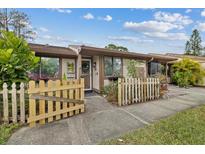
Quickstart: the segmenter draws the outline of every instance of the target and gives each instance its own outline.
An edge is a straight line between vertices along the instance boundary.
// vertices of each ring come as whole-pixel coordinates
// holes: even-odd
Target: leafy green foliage
[[[128,49],[127,48],[122,46],[118,46],[114,44],[108,44],[108,45],[104,47],[106,48],[114,50],[123,51],[128,51]]]
[[[189,55],[193,55],[198,56],[202,54],[201,52],[203,49],[203,48],[201,44],[202,42],[199,31],[196,29],[194,29],[191,36],[189,41],[186,42],[185,53],[185,54]]]
[[[34,52],[31,51],[28,44],[23,38],[19,38],[12,32],[1,31],[0,34],[0,85],[2,88],[2,84],[5,82],[9,85],[11,85],[13,81],[14,82],[19,83],[28,81],[28,72],[35,68],[39,62],[39,58],[35,56]]]
[[[172,80],[178,85],[182,87],[186,87],[190,85],[193,85],[204,82],[203,81],[203,77],[205,77],[205,71],[198,62],[192,60],[188,58],[184,58],[184,59],[176,63],[172,66],[173,73]]]
[[[57,58],[41,58],[41,71],[44,75],[52,77],[56,76],[57,70],[58,72],[59,63],[59,59]]]
[[[175,115],[160,121],[154,124],[141,129],[139,129],[124,135],[120,137],[121,141],[117,139],[108,140],[101,143],[102,144],[131,144],[154,145],[158,144],[162,145],[166,144],[167,145],[171,144],[174,145],[179,144],[177,145],[185,144],[200,145],[205,143],[205,105],[194,109],[190,109],[183,112],[180,112]]]
[[[113,81],[108,85],[104,86],[102,94],[103,92],[104,96],[105,94],[107,99],[109,102],[117,102],[118,96],[118,82],[117,81]]]
[[[2,144],[6,144],[7,141],[13,132],[21,126],[18,124],[3,124],[1,125],[0,126],[0,146]]]
[[[129,78],[130,77],[135,78],[139,77],[139,72],[138,67],[141,63],[141,62],[134,60],[129,60],[128,62],[127,69]]]

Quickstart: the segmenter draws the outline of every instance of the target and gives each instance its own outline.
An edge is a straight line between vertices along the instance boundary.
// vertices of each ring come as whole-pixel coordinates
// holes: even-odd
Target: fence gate
[[[81,79],[77,80],[65,80],[61,81],[59,80],[54,81],[50,80],[46,83],[42,80],[40,80],[38,84],[34,81],[30,81],[29,84],[28,95],[29,93],[29,113],[28,122],[30,126],[30,127],[34,127],[38,122],[41,124],[45,124],[46,122],[50,122],[78,114],[84,112],[84,79]]]

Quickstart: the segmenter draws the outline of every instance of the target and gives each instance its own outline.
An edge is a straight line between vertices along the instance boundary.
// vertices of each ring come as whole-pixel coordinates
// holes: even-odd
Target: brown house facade
[[[72,45],[68,47],[62,47],[46,45],[36,44],[30,44],[30,48],[35,52],[36,56],[41,57],[41,64],[38,70],[36,70],[34,79],[60,79],[85,78],[85,90],[94,90],[98,92],[102,90],[104,86],[109,84],[111,80],[115,80],[119,77],[128,77],[128,73],[127,69],[128,61],[132,59],[140,62],[138,67],[139,73],[139,77],[147,77],[154,74],[158,72],[158,64],[162,64],[165,66],[167,66],[169,62],[177,60],[176,58],[172,57],[166,57],[158,55],[154,55],[144,54],[133,52],[125,52],[101,48],[87,46],[81,45],[83,46]],[[49,72],[55,72],[50,75],[43,75],[42,71],[43,72],[47,72],[43,74],[49,74]],[[56,68],[56,70],[50,70],[47,68]],[[51,65],[56,65],[52,67]]]

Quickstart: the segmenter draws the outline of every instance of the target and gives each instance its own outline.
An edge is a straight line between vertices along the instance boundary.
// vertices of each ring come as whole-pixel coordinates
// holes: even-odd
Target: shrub
[[[2,85],[5,81],[9,86],[14,82],[19,83],[28,81],[28,72],[35,68],[39,62],[39,58],[35,56],[34,52],[31,51],[28,44],[23,38],[19,38],[12,32],[0,31],[0,87],[2,87]]]
[[[134,60],[129,60],[128,63],[127,68],[128,72],[128,76],[134,78],[140,77],[139,76],[139,68],[138,70],[139,67],[138,66],[143,62],[141,62]]]
[[[103,94],[105,95],[107,100],[110,102],[117,102],[118,96],[118,82],[116,81],[110,81],[112,82],[108,85],[104,86],[103,90]]]
[[[203,77],[205,77],[205,71],[198,62],[192,60],[188,58],[185,58],[180,61],[174,64],[172,67],[173,74],[172,77],[173,82],[177,84],[178,86],[182,87],[186,87],[190,85],[200,84],[203,83]]]

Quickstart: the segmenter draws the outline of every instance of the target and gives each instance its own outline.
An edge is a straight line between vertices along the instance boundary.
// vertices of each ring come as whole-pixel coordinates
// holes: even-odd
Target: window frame
[[[159,66],[160,64],[161,66],[161,63],[156,61],[152,61],[154,62],[150,62],[148,65],[149,69],[148,70],[149,76],[153,76],[157,74],[158,73],[162,73],[162,71]],[[155,64],[157,66],[155,70],[153,71],[152,71],[152,70],[154,66]],[[151,72],[155,72],[153,73]]]
[[[104,74],[104,78],[107,78],[105,79],[112,77],[117,77],[122,76],[123,72],[123,59],[120,57],[106,56],[105,55],[103,61],[103,65],[104,71],[103,69]],[[112,62],[111,66],[112,64],[112,75],[106,75],[105,72],[105,58],[111,58]],[[114,59],[120,59],[121,62],[120,67],[121,65],[120,70],[120,75],[118,76],[114,76],[114,64],[113,66],[114,62]]]
[[[58,73],[56,78],[48,77],[48,80],[60,79],[61,74],[60,76],[61,67],[60,69],[61,65],[61,62],[60,57],[52,57],[42,56],[38,56],[40,59],[38,65],[39,65],[38,74],[38,80],[44,80],[42,77],[42,58],[49,58],[58,59]]]

